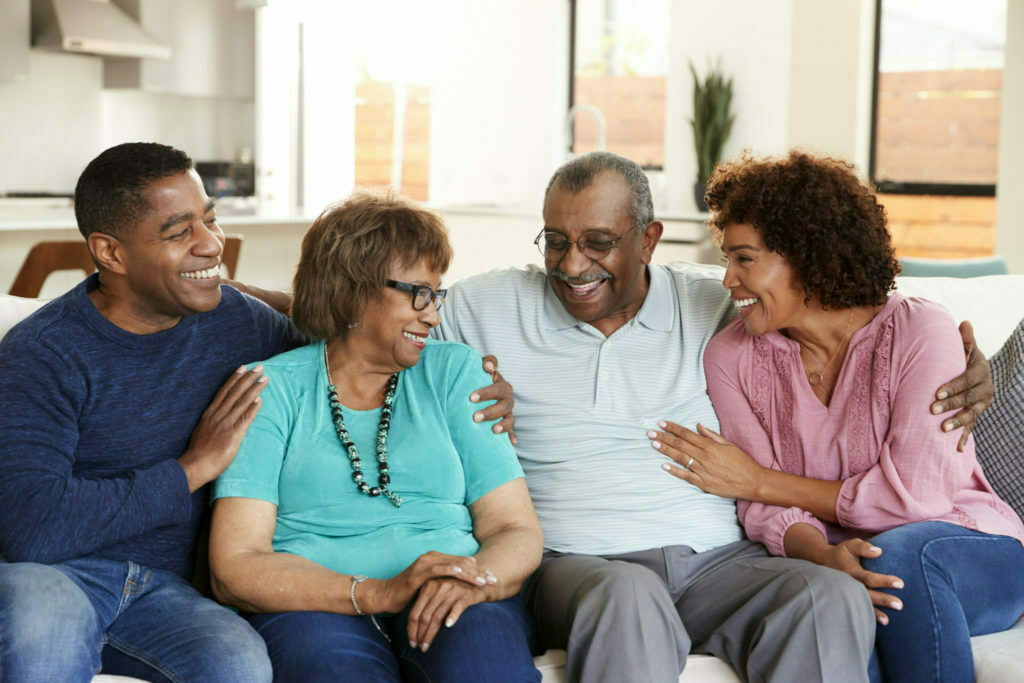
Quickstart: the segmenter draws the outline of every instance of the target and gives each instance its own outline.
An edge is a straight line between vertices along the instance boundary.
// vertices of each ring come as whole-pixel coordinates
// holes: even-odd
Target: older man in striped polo
[[[871,603],[863,586],[844,573],[798,560],[770,557],[763,546],[744,540],[733,501],[707,494],[665,473],[645,433],[665,418],[694,429],[696,422],[717,430],[717,420],[705,390],[701,356],[709,339],[733,313],[719,275],[704,269],[687,270],[650,264],[663,227],[654,217],[648,181],[637,164],[610,153],[598,152],[575,158],[557,170],[546,189],[543,228],[536,240],[546,266],[493,271],[451,286],[435,336],[465,343],[500,358],[504,374],[516,389],[516,448],[545,534],[546,556],[522,594],[536,617],[544,646],[568,650],[567,671],[571,681],[675,681],[690,652],[710,653],[727,660],[744,679],[787,681],[866,681],[875,628]]]

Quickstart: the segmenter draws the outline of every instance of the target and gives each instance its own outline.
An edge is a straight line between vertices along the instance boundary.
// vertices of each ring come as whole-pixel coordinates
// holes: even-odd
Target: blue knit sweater
[[[190,494],[185,473],[176,460],[186,449],[199,418],[229,374],[240,365],[274,356],[303,342],[287,319],[258,301],[225,285],[220,303],[214,311],[185,317],[173,328],[150,335],[132,335],[111,323],[94,307],[87,293],[98,284],[96,274],[15,326],[0,343],[0,551],[10,561],[30,561],[51,564],[82,556],[131,561],[190,577],[197,531],[207,512],[207,487]]]

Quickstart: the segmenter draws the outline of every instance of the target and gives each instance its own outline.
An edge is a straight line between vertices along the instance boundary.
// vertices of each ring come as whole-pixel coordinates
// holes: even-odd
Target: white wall
[[[472,203],[524,206],[536,209],[538,220],[543,191],[553,170],[563,161],[562,126],[567,108],[568,68],[568,2],[551,0],[465,0],[448,6],[461,6],[461,11],[449,11],[450,28],[438,42],[440,73],[432,90],[429,187],[431,201],[442,205]]]
[[[1007,260],[1011,273],[1024,273],[1024,2],[1018,1],[1008,2],[1007,35],[1003,83],[999,154],[997,200],[997,237],[996,252]]]
[[[27,81],[0,83],[0,115],[4,130],[0,140],[0,191],[71,192],[85,164],[104,149],[129,140],[154,140],[182,148],[197,160],[234,158],[239,148],[253,146],[253,107],[251,102],[230,99],[187,97],[131,91],[112,91],[102,89],[102,61],[99,57],[58,53],[35,49],[30,52],[30,72]]]
[[[789,147],[790,86],[793,31],[793,0],[764,0],[757,2],[742,0],[722,0],[714,2],[695,2],[691,0],[673,0],[671,14],[670,66],[666,112],[665,184],[667,191],[666,209],[671,213],[695,211],[692,187],[696,177],[696,163],[691,126],[693,81],[688,66],[689,59],[702,77],[710,60],[721,59],[722,69],[734,79],[733,109],[737,117],[724,151],[727,157],[748,148],[756,154],[774,154],[783,152]]]

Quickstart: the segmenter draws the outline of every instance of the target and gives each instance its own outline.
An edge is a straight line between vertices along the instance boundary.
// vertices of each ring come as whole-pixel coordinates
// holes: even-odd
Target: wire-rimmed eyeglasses
[[[585,233],[575,240],[570,240],[563,234],[546,228],[542,229],[533,242],[543,257],[547,260],[559,261],[563,258],[572,244],[576,244],[577,248],[588,258],[595,261],[605,258],[613,247],[619,242],[638,230],[632,227],[612,239],[607,233],[595,231]]]

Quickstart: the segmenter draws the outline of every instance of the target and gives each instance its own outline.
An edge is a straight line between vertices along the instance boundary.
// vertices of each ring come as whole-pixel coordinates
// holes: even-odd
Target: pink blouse
[[[942,416],[929,412],[937,388],[965,370],[963,344],[952,317],[943,307],[923,299],[904,297],[896,292],[870,323],[852,335],[829,407],[824,406],[812,392],[800,360],[798,343],[775,331],[753,338],[736,318],[709,342],[704,359],[708,390],[725,436],[765,467],[812,478],[843,481],[835,506],[839,526],[819,519],[798,507],[786,508],[739,500],[738,514],[750,539],[763,542],[773,554],[785,556],[783,539],[790,524],[805,522],[819,529],[831,543],[867,536],[914,521],[943,521],[992,534],[1013,536],[1024,543],[1024,526],[1013,510],[995,495],[975,457],[973,436],[962,453],[957,451],[960,431],[941,432]]]

